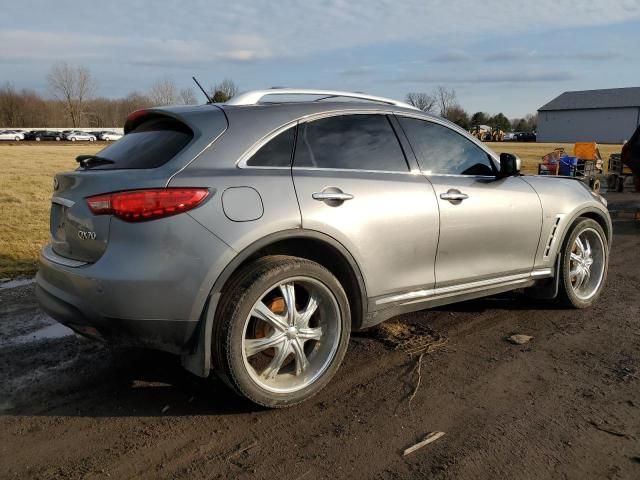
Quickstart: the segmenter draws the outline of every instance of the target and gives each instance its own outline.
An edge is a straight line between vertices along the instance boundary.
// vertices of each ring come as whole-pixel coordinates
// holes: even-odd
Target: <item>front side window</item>
[[[295,135],[295,126],[279,134],[264,145],[247,161],[247,166],[282,167],[290,167]]]
[[[462,135],[445,126],[424,120],[405,117],[397,117],[409,140],[415,153],[421,170],[426,174],[439,174],[485,176],[492,176],[496,174],[491,160],[488,154],[476,144]]]
[[[408,166],[398,140],[388,118],[384,115],[357,114],[331,117],[301,124],[297,136],[294,167],[303,167],[390,171],[399,172],[408,171]]]

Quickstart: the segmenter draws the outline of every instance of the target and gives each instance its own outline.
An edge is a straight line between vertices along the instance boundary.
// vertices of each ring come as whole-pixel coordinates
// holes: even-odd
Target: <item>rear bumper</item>
[[[41,253],[36,281],[36,295],[42,309],[55,319],[83,335],[115,343],[142,346],[180,354],[191,352],[194,342],[201,314],[216,278],[236,252],[185,214],[145,224],[144,228],[113,219],[109,245],[102,257],[95,263],[85,264],[57,256],[48,245]]]
[[[48,291],[42,286],[42,282],[38,281],[36,288],[36,296],[41,308],[53,318],[82,336],[109,343],[152,348],[178,354],[187,351],[198,325],[198,321],[144,320],[132,320],[100,317],[96,312],[82,311]]]

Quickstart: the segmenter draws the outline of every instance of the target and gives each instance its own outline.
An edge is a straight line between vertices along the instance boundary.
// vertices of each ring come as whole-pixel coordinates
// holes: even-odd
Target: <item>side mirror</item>
[[[500,170],[498,176],[499,178],[503,178],[511,176],[515,176],[519,174],[521,166],[521,161],[516,155],[508,153],[500,153]]]

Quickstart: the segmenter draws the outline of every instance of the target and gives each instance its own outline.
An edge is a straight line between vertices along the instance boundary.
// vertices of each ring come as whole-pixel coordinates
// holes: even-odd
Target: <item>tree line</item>
[[[46,97],[32,89],[18,89],[8,82],[0,87],[0,127],[30,127],[39,128],[67,126],[93,128],[111,127],[123,125],[128,114],[136,110],[157,106],[182,104],[191,105],[201,103],[198,98],[202,93],[190,87],[179,89],[174,81],[168,78],[157,79],[147,92],[132,91],[122,98],[108,98],[97,95],[97,83],[89,70],[85,67],[72,65],[65,62],[58,62],[52,66],[47,76],[47,80],[50,96]],[[208,93],[214,102],[224,102],[238,93],[238,87],[231,79],[224,80],[208,88]]]
[[[47,76],[47,80],[50,96],[43,96],[34,90],[26,89],[17,89],[9,82],[0,87],[0,126],[7,128],[31,127],[39,128],[68,126],[94,128],[111,127],[123,125],[128,114],[136,110],[157,106],[181,104],[192,105],[199,103],[198,98],[201,93],[190,87],[180,89],[173,80],[166,78],[157,79],[146,93],[135,90],[120,98],[108,98],[97,95],[97,82],[89,70],[84,66],[58,62],[53,64]],[[497,129],[530,132],[536,129],[537,116],[533,114],[510,120],[501,113],[492,115],[479,111],[470,116],[458,102],[456,91],[439,85],[431,93],[417,92],[407,93],[406,102],[424,111],[439,115],[466,129],[479,125],[487,125]],[[238,93],[238,87],[232,79],[225,79],[211,86],[207,92],[214,102],[225,102]]]
[[[432,93],[418,92],[411,92],[406,95],[405,101],[423,111],[441,116],[468,130],[480,125],[486,125],[503,131],[532,132],[537,129],[537,114],[528,114],[523,118],[508,119],[502,112],[494,115],[483,112],[477,112],[471,115],[459,104],[455,90],[441,86],[437,86]]]

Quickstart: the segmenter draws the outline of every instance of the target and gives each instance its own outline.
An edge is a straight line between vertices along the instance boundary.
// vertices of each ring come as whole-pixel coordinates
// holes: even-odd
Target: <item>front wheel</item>
[[[576,223],[570,232],[563,245],[558,300],[565,304],[578,308],[590,307],[601,292],[605,282],[608,268],[608,257],[609,253],[606,236],[602,228],[595,220],[584,218]]]
[[[296,257],[272,256],[258,260],[237,273],[226,288],[216,315],[212,348],[218,375],[239,394],[260,405],[273,408],[290,406],[306,400],[320,391],[337,371],[347,349],[350,329],[350,310],[345,291],[332,273],[317,263]]]
[[[17,136],[13,139],[16,141],[20,141],[22,139],[18,136]]]

